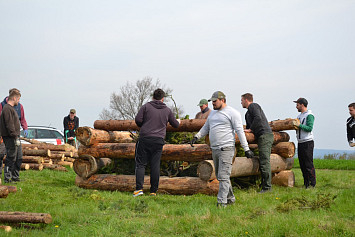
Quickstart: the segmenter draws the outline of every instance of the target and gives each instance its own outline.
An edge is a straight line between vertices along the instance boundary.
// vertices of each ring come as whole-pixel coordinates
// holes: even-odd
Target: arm
[[[248,121],[247,124],[247,126],[250,126],[246,128],[250,128],[253,131],[258,131],[258,130],[257,126],[261,126],[262,122],[261,108],[257,105],[258,104],[253,103],[249,106],[248,110],[251,121]]]
[[[240,113],[236,112],[234,114],[233,112],[231,123],[232,121],[232,126],[233,128],[236,132],[240,141],[242,148],[243,146],[244,151],[248,151],[249,149],[249,148],[242,123],[242,121]]]
[[[171,111],[171,109],[168,117],[168,121],[171,125],[172,127],[177,128],[178,128],[180,124],[178,120],[177,122],[177,120]]]
[[[79,126],[79,119],[80,118],[76,117],[75,128],[74,127],[75,131]]]
[[[138,112],[135,118],[135,122],[139,128],[140,127],[143,125],[144,118],[144,115],[145,105],[143,105]]]
[[[68,124],[66,117],[64,117],[63,122],[64,130],[64,134],[68,129],[69,131]]]
[[[199,139],[205,136],[209,133],[209,119],[207,119],[207,120],[203,126],[198,133],[194,135],[195,138],[196,136],[198,140]]]
[[[299,127],[300,129],[305,131],[307,132],[311,132],[313,129],[314,119],[315,119],[313,115],[311,114],[310,113],[307,117],[306,121],[306,125],[302,124],[299,125]]]
[[[28,128],[27,122],[25,118],[24,109],[21,103],[21,118],[20,122],[23,129],[23,130],[27,130]]]

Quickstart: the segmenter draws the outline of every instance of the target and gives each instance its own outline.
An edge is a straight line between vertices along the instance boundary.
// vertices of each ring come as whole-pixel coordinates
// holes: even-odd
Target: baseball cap
[[[201,106],[205,104],[209,104],[208,103],[207,99],[201,99],[198,105],[196,106]]]
[[[217,92],[214,92],[212,96],[208,101],[214,101],[218,99],[225,99],[226,97],[224,93],[220,91],[215,91]]]
[[[306,108],[308,104],[308,101],[304,98],[300,97],[302,98],[300,98],[296,101],[292,101],[295,103],[303,104]]]
[[[76,112],[76,110],[74,109],[70,109],[70,113],[71,113],[75,114]]]

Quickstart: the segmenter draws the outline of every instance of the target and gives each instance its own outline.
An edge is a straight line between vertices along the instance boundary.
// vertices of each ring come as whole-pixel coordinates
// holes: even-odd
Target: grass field
[[[317,188],[305,190],[302,186],[303,181],[300,169],[295,168],[296,184],[295,188],[287,188],[274,186],[272,192],[259,195],[254,187],[244,190],[234,189],[237,200],[236,204],[225,209],[216,209],[216,197],[203,195],[183,196],[157,195],[157,197],[143,196],[134,199],[130,193],[100,191],[80,189],[74,185],[75,173],[71,170],[67,173],[49,170],[37,171],[25,171],[20,174],[25,181],[17,184],[18,192],[0,200],[0,211],[9,211],[40,212],[50,213],[53,218],[53,223],[46,225],[31,225],[14,227],[12,232],[7,234],[0,229],[0,236],[174,236],[355,236],[355,170],[325,170],[317,169]]]

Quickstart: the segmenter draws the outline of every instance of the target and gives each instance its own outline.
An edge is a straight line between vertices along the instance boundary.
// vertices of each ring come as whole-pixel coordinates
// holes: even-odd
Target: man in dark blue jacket
[[[76,146],[75,131],[79,126],[79,119],[76,115],[76,111],[75,109],[71,109],[69,115],[65,117],[64,116],[63,123],[64,127],[65,143],[67,143],[73,146]]]
[[[163,146],[165,142],[164,140],[166,133],[166,127],[168,122],[175,128],[179,127],[179,121],[174,116],[171,110],[163,103],[165,95],[164,91],[160,89],[155,89],[153,96],[153,100],[143,105],[140,109],[135,118],[135,121],[138,127],[140,127],[139,138],[136,144],[135,153],[135,158],[136,190],[133,194],[135,197],[143,195],[143,188],[145,169],[149,161],[151,170],[150,175],[150,195],[155,196],[159,186],[160,170],[160,162]]]

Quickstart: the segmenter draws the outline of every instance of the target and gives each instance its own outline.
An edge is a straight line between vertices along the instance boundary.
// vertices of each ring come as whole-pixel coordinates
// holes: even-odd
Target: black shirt
[[[348,142],[351,142],[354,137],[355,139],[355,118],[351,117],[350,116],[347,120],[347,136]]]
[[[246,123],[246,127],[247,129],[251,129],[254,134],[257,138],[264,134],[269,133],[273,132],[272,131],[269,124],[267,119],[263,111],[260,106],[256,103],[251,103],[248,108],[248,110],[246,114],[245,115]]]

